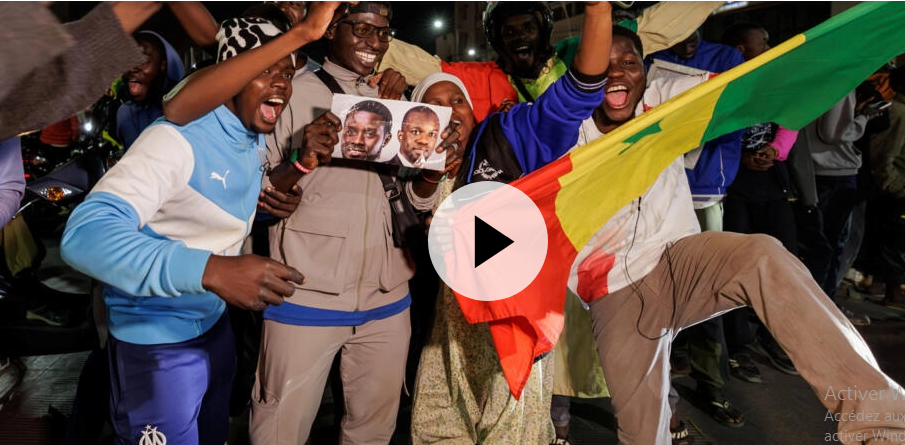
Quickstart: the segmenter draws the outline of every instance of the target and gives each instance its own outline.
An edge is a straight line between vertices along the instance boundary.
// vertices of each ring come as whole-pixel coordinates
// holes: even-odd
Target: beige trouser
[[[265,319],[256,381],[252,394],[252,404],[249,431],[252,443],[263,445],[303,445],[307,439],[319,407],[327,378],[334,356],[341,349],[341,374],[346,412],[341,425],[341,445],[386,444],[390,442],[395,427],[404,375],[410,332],[409,309],[389,318],[373,321],[354,328],[346,326],[293,326]]]
[[[807,269],[776,240],[766,235],[745,235],[722,232],[705,232],[679,240],[667,250],[653,271],[632,285],[593,302],[591,308],[598,348],[618,422],[618,437],[622,444],[670,444],[668,425],[670,413],[665,401],[669,390],[669,366],[670,344],[678,330],[743,305],[750,306],[788,354],[801,375],[810,385],[826,408],[839,418],[839,441],[845,444],[880,443],[874,436],[886,433],[890,443],[900,443],[905,434],[905,391],[882,372],[864,340],[813,280]],[[801,443],[816,443],[824,438],[802,438]],[[857,420],[861,418],[879,413],[879,419]],[[809,414],[825,417],[827,413]]]

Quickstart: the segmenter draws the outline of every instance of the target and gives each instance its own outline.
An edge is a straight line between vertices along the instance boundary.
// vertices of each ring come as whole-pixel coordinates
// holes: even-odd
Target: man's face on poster
[[[435,113],[431,112],[414,112],[407,115],[398,134],[400,145],[400,154],[410,163],[416,167],[421,167],[421,165],[431,154],[431,152],[436,145],[440,130],[439,119]]]
[[[390,136],[385,130],[383,119],[380,115],[372,112],[359,110],[347,115],[342,134],[341,150],[343,158],[350,159],[374,161],[379,157],[382,149],[389,142]]]

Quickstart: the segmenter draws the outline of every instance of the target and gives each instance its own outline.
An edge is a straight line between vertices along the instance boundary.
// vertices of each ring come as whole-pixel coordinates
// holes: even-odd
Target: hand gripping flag
[[[774,122],[791,129],[799,129],[822,114],[892,57],[905,51],[905,3],[885,2],[864,2],[787,41],[756,58],[718,76],[656,107],[597,140],[510,184],[527,194],[541,210],[547,224],[548,250],[543,267],[532,283],[521,292],[504,300],[485,302],[456,296],[466,318],[470,323],[488,322],[504,374],[513,395],[518,399],[528,378],[533,360],[553,348],[563,327],[563,311],[570,266],[585,243],[619,209],[644,192],[676,157],[718,136],[763,122]]]

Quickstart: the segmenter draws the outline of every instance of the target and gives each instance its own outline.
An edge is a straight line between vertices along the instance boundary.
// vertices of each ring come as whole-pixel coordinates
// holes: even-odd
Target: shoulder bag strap
[[[322,69],[318,69],[313,73],[335,94],[346,94],[334,77]]]
[[[515,86],[524,98],[526,102],[534,102],[535,100],[533,96],[529,93],[526,87],[523,83],[522,80],[514,76],[511,76],[513,82]]]

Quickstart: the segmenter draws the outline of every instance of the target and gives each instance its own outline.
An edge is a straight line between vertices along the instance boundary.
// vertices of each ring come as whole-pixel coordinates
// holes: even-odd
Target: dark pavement
[[[680,417],[693,426],[693,434],[703,439],[701,443],[750,445],[826,443],[826,436],[835,432],[836,422],[825,420],[827,412],[820,403],[818,397],[800,377],[783,374],[763,360],[758,362],[765,383],[753,384],[730,378],[726,391],[727,396],[745,415],[746,425],[740,428],[729,428],[715,422],[699,408],[699,402],[693,397],[694,381],[687,377],[677,378],[674,383],[683,398],[679,406]],[[20,381],[18,369],[13,365],[0,375],[0,405],[0,444],[21,445],[43,445],[52,443],[49,436],[59,425],[59,419],[47,414],[50,406],[67,415],[71,410],[79,371],[88,353],[22,358],[27,368]],[[851,292],[852,297],[842,303],[853,310],[869,314],[874,321],[871,325],[858,328],[875,354],[882,369],[899,383],[905,382],[905,362],[901,352],[905,343],[905,311],[886,308],[864,298],[863,294]],[[615,422],[608,399],[574,399],[571,440],[574,445],[600,445],[615,444]],[[329,394],[325,394],[324,402],[312,433],[311,445],[329,445],[334,443],[333,408]],[[404,408],[399,420],[399,432],[394,439],[393,444],[408,444],[406,412]],[[230,444],[240,444],[243,431],[242,422],[236,422]]]

